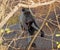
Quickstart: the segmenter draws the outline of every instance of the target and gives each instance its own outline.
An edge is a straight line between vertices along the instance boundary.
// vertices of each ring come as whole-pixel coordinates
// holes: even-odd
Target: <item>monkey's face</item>
[[[22,8],[22,11],[25,17],[29,17],[31,14],[28,8]]]

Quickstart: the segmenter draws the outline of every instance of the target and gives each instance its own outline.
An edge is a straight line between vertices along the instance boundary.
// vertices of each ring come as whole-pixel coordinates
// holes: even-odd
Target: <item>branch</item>
[[[31,8],[34,8],[40,6],[49,5],[55,2],[56,2],[56,0],[52,0],[52,1],[41,3],[37,3],[29,5],[22,4],[21,3],[22,7],[29,8],[27,7]]]
[[[28,1],[32,3],[30,4],[35,4],[33,0],[29,0]]]

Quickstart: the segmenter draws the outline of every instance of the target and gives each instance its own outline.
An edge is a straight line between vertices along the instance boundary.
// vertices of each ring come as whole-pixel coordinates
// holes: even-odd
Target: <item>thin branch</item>
[[[27,0],[33,4],[35,4],[33,0]]]

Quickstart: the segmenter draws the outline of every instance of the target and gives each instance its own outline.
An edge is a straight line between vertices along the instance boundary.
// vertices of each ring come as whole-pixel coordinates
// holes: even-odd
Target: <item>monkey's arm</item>
[[[33,22],[35,26],[39,29],[39,26],[37,24],[35,20]]]
[[[25,22],[23,22],[23,26],[25,30],[28,30],[28,27]]]
[[[28,28],[25,22],[25,18],[23,14],[21,15],[20,16],[20,21],[21,27],[25,29],[26,30],[28,30]]]

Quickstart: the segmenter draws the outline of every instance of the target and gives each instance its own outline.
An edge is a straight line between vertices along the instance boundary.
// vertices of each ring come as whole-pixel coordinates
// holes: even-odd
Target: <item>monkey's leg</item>
[[[36,32],[35,28],[31,27],[28,31],[29,31],[29,33],[31,36],[34,35],[35,30]],[[32,46],[30,46],[36,48],[36,44],[34,43],[32,43]],[[29,42],[30,40],[29,45],[32,39],[31,37],[30,39]]]

